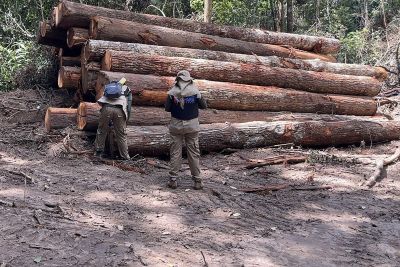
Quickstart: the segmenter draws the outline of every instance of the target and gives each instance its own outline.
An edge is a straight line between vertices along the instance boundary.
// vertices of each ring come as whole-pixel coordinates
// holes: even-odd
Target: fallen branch
[[[0,200],[0,205],[11,207],[15,207],[15,203],[14,202],[10,202],[2,200]]]
[[[383,159],[378,159],[375,164],[376,166],[376,168],[372,176],[364,183],[361,185],[364,185],[370,188],[374,186],[382,175],[383,171],[385,168],[387,166],[391,164],[397,160],[400,156],[400,147],[399,145],[393,155],[387,158]]]
[[[33,184],[34,182],[34,178],[33,178],[27,174],[21,171],[16,172],[18,171],[7,170],[8,172],[18,176],[21,176],[24,177],[28,182],[29,180],[29,184]]]
[[[205,267],[208,267],[209,266],[206,260],[204,253],[201,251],[200,251],[203,258],[204,264]]]
[[[294,190],[299,191],[308,191],[323,190],[332,189],[332,186],[299,186],[287,184],[278,184],[274,185],[269,185],[261,187],[256,188],[252,188],[242,189],[241,191],[248,193],[266,193],[272,191],[276,191],[286,189]]]
[[[255,161],[255,163],[252,163],[246,166],[247,169],[251,169],[268,165],[285,164],[283,165],[290,164],[295,164],[304,162],[308,159],[307,158],[306,156],[278,156],[274,157],[271,157],[266,159],[260,160],[254,160],[250,159],[249,161]]]

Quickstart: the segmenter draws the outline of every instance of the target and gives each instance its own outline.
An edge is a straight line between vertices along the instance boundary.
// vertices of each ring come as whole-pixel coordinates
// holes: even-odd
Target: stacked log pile
[[[377,104],[374,98],[380,91],[383,82],[387,77],[387,72],[383,67],[337,63],[335,57],[340,47],[339,41],[331,38],[272,32],[264,30],[218,25],[110,9],[66,1],[62,1],[53,10],[50,20],[40,22],[37,43],[57,47],[60,66],[58,78],[58,87],[76,90],[76,95],[80,102],[76,109],[49,109],[46,115],[46,128],[50,130],[70,125],[72,117],[80,130],[96,131],[101,108],[94,101],[102,96],[105,84],[125,77],[134,95],[133,117],[128,121],[128,136],[130,152],[155,155],[168,152],[168,128],[169,114],[162,109],[169,88],[173,85],[176,73],[183,69],[189,70],[202,94],[207,100],[210,109],[200,112],[200,147],[206,151],[214,151],[228,147],[240,148],[292,143],[296,145],[319,146],[356,144],[362,141],[369,143],[387,141],[399,138],[400,124],[376,115]]]

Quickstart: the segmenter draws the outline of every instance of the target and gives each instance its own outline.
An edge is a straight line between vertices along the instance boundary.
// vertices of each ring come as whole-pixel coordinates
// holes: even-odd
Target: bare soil
[[[371,147],[355,146],[336,149],[312,150],[297,148],[268,148],[243,150],[227,155],[219,153],[203,155],[201,164],[206,188],[201,191],[193,191],[187,164],[184,166],[178,189],[174,190],[166,188],[168,163],[166,159],[137,157],[130,163],[109,165],[95,159],[91,155],[66,153],[62,146],[66,135],[70,137],[69,143],[80,150],[92,148],[92,139],[71,128],[46,134],[42,125],[44,105],[50,97],[31,93],[30,101],[17,104],[9,98],[19,93],[0,95],[2,100],[0,134],[0,266],[256,266],[400,266],[400,163],[394,163],[387,168],[385,176],[371,190],[359,185],[373,173],[375,166],[334,161],[310,162],[292,165],[277,165],[246,169],[247,159],[261,159],[275,155],[288,155],[292,153],[327,153],[344,157],[377,159],[393,154],[398,143],[378,144]],[[244,193],[242,189],[287,184],[301,188],[313,186],[330,186],[332,189],[298,190],[294,187],[261,193]]]

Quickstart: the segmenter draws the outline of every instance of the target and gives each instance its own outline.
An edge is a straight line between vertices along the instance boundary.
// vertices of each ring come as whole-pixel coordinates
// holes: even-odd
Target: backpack
[[[115,99],[119,98],[123,93],[123,86],[120,82],[114,81],[112,81],[112,82],[106,85],[105,86],[104,91],[104,95],[106,98]]]

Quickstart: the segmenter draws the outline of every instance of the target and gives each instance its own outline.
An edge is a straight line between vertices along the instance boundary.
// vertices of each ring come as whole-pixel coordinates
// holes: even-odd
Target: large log
[[[72,48],[75,47],[82,47],[85,42],[89,39],[89,33],[87,29],[73,27],[73,28],[68,29],[67,34],[67,43],[68,47]]]
[[[149,25],[123,20],[114,19],[102,17],[93,17],[89,31],[90,38],[97,39],[115,41],[119,41],[131,43],[141,43],[165,46],[221,51],[245,54],[254,54],[262,56],[276,56],[292,58],[311,59],[318,59],[326,61],[336,61],[334,57],[327,55],[322,55],[287,47],[268,44],[249,42],[239,40],[184,31],[159,26]]]
[[[103,58],[102,69],[107,71],[162,75],[167,76],[175,76],[180,70],[184,69],[189,70],[192,76],[199,79],[213,80],[237,83],[258,85],[275,86],[319,93],[326,93],[352,95],[360,95],[375,96],[379,93],[382,83],[376,79],[371,77],[344,75],[322,72],[316,72],[300,70],[272,67],[256,64],[243,64],[239,63],[187,58],[144,55],[133,52],[107,50]]]
[[[68,89],[76,89],[80,88],[81,74],[81,68],[77,67],[70,67],[64,66],[66,67],[60,67],[58,75],[58,86],[59,88]]]
[[[332,115],[305,113],[276,112],[254,111],[237,111],[223,110],[208,109],[204,110],[200,110],[199,117],[200,124],[207,124],[227,122],[235,123],[239,123],[255,121],[265,121],[269,122],[274,121],[322,121],[359,120],[365,119],[370,120],[386,120],[385,116],[360,117],[341,115]],[[149,107],[135,106],[132,107],[132,115],[127,124],[131,126],[142,126],[167,125],[170,120],[170,113],[165,112],[164,108],[158,107]],[[100,105],[95,103],[81,102],[77,110],[78,130],[95,131],[97,128],[100,115]]]
[[[81,65],[81,60],[79,56],[75,57],[61,57],[60,60],[59,65],[62,66],[80,67]]]
[[[216,82],[204,80],[196,80],[195,82],[208,104],[210,108],[225,110],[270,111],[285,111],[311,113],[338,114],[353,115],[374,115],[377,109],[375,101],[373,99],[365,97],[357,97],[338,95],[325,95],[273,87],[245,85],[222,82]],[[107,72],[101,71],[98,77],[96,88],[98,99],[102,94],[102,90],[106,84],[112,81],[118,80],[124,76],[127,80],[127,84],[134,93],[133,102],[137,105],[143,105],[160,106],[164,105],[168,89],[173,85],[175,78],[171,77]]]
[[[323,72],[359,76],[368,76],[377,78],[379,80],[385,80],[389,74],[383,67],[374,67],[366,65],[334,63],[317,60],[307,60],[284,58],[273,56],[266,57],[262,56],[228,53],[220,51],[203,50],[199,49],[183,48],[161,46],[133,43],[118,42],[98,40],[89,40],[85,45],[82,54],[82,62],[101,61],[106,51],[107,50],[126,51],[139,53],[147,55],[153,55],[175,57],[182,57],[203,59],[243,63],[250,63],[259,64],[271,67],[275,67],[297,69],[312,71]]]
[[[50,24],[50,21],[40,21],[39,23],[39,27],[37,37],[37,43],[43,45],[56,47],[67,48],[67,44],[66,39],[67,34],[66,30],[52,28]]]
[[[400,139],[400,121],[387,121],[383,122],[355,120],[333,121],[332,122],[318,121],[294,122],[285,121],[269,122],[262,122],[258,121],[245,123],[221,123],[200,125],[199,143],[201,151],[218,151],[227,148],[239,148],[237,149],[260,147],[290,143],[307,147],[319,147],[349,145],[354,144],[359,145],[363,140],[367,145],[371,144]],[[127,130],[128,147],[131,154],[154,155],[168,154],[169,150],[170,138],[167,126],[129,126]]]
[[[54,15],[57,26],[66,29],[73,27],[77,27],[88,28],[90,23],[90,18],[94,16],[103,16],[107,17],[133,21],[146,24],[150,24],[182,30],[235,39],[246,41],[279,45],[286,45],[303,50],[312,51],[318,53],[329,54],[338,52],[341,43],[336,39],[312,36],[283,33],[272,32],[259,29],[241,28],[237,27],[198,22],[193,20],[187,20],[170,18],[151,15],[134,13],[130,12],[80,4],[67,1],[63,1],[54,12]]]
[[[59,129],[64,128],[70,126],[76,125],[77,115],[77,109],[67,108],[57,108],[49,107],[46,112],[45,119],[45,127],[47,131],[49,131],[53,129]]]
[[[91,90],[95,90],[97,80],[98,72],[101,68],[101,64],[98,62],[96,62],[92,61],[94,62],[89,62],[86,64],[82,65],[81,69],[82,77],[82,89],[83,93],[87,93],[87,91]]]

